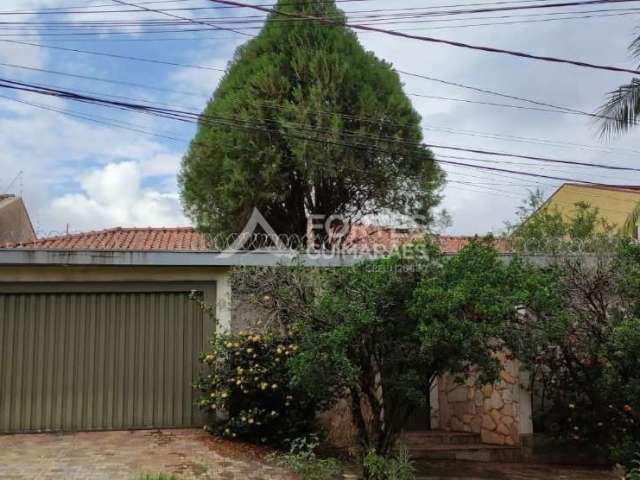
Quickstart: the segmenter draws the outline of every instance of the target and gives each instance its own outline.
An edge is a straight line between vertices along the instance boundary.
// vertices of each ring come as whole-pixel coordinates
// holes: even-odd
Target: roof
[[[152,252],[210,252],[205,236],[191,227],[164,228],[126,228],[118,227],[104,230],[70,234],[44,238],[28,243],[5,245],[5,248],[11,248],[35,250],[76,251],[119,251]],[[425,238],[424,232],[416,229],[403,229],[366,225],[354,225],[345,243],[350,251],[389,251],[409,242]],[[473,237],[453,236],[438,236],[434,238],[444,254],[453,254],[458,252],[471,241]]]
[[[126,228],[118,227],[104,230],[62,235],[39,239],[33,242],[12,245],[11,247],[38,250],[85,250],[90,251],[94,250],[109,251],[139,251],[143,252],[162,251],[208,251],[205,237],[190,227],[164,228]]]
[[[602,184],[588,184],[574,183],[568,182],[570,183],[565,183],[559,187],[559,189],[568,186],[593,189],[615,191],[619,192],[636,193],[640,194],[640,185],[624,185]]]

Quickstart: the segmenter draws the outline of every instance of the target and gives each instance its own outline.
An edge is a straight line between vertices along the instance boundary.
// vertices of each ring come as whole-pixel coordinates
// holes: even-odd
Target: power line
[[[74,48],[69,48],[35,43],[4,39],[0,38],[2,42],[17,44],[36,47],[85,54],[108,57],[126,60],[158,64],[195,69],[225,72],[226,69],[218,67],[187,64],[160,60],[129,56],[114,54],[103,52],[88,51]]]
[[[497,91],[465,84],[458,82],[450,81],[422,74],[419,74],[396,69],[395,71],[400,74],[414,77],[434,82],[465,89],[481,93],[524,102],[539,106],[555,109],[595,118],[604,118],[600,115],[568,107],[560,106],[549,103],[531,99],[525,97],[502,93]]]
[[[633,2],[638,0],[586,0],[558,2],[552,2],[544,0],[514,0],[510,1],[499,1],[472,3],[446,4],[420,7],[400,8],[381,8],[358,10],[344,10],[344,14],[370,14],[366,17],[384,19],[384,15],[371,15],[375,13],[397,12],[385,15],[398,18],[417,18],[429,16],[455,15],[513,11],[537,9],[561,8],[575,6]],[[73,11],[65,10],[58,12],[52,12],[44,10],[25,12],[0,12],[0,15],[44,15],[53,13],[62,14],[94,14],[117,13],[133,13],[140,12],[143,7],[136,9],[125,9],[86,11]],[[161,11],[165,13],[175,11],[207,11],[224,8],[228,9],[248,7],[236,5],[228,5],[224,6],[163,8]],[[230,18],[241,22],[253,18],[264,18],[256,16],[219,16],[218,18]],[[304,21],[315,20],[319,18],[298,16],[293,18],[285,19],[278,19],[278,21]],[[268,8],[278,6],[275,4],[252,5],[256,8]],[[135,4],[117,2],[123,5],[134,7],[144,5],[144,1]],[[281,2],[280,5],[295,5],[295,2]],[[481,6],[486,8],[460,9],[473,6]],[[174,17],[178,19],[183,20],[192,19],[186,17]],[[490,5],[506,5],[508,6],[491,7],[487,8]],[[323,17],[324,20],[330,20],[337,17]],[[459,8],[455,10],[439,10],[437,9]],[[145,9],[157,13],[161,10]],[[202,18],[193,20],[205,20]]]
[[[479,46],[456,41],[438,38],[415,35],[358,24],[353,24],[348,22],[340,23],[319,17],[311,17],[252,5],[232,0],[208,0],[217,3],[253,9],[272,14],[282,15],[290,17],[314,20],[333,26],[343,26],[359,30],[376,32],[398,37],[423,41],[427,42],[444,44],[455,47],[469,49],[491,53],[503,54],[522,58],[570,65],[599,70],[617,72],[636,74],[640,74],[640,71],[621,67],[595,64],[586,62],[561,58],[557,57],[534,55],[529,53],[484,46]],[[593,2],[604,3],[616,3],[628,0],[589,0]],[[580,2],[572,2],[575,4],[587,4]]]
[[[534,108],[509,104],[500,104],[492,102],[485,102],[476,100],[462,99],[440,96],[433,96],[414,93],[409,93],[409,95],[418,97],[483,105],[524,110],[540,111],[551,113],[561,113],[585,116],[592,118],[611,119],[607,116],[552,104],[472,86],[467,85],[457,82],[453,82],[425,75],[395,69],[397,73],[439,83],[475,91],[479,93],[488,94],[532,104],[542,108]],[[209,70],[225,72],[226,68],[210,66],[191,65],[145,58],[116,55],[99,52],[95,52],[72,48],[50,46],[27,42],[19,42],[0,39],[0,41],[23,44],[43,48],[49,48],[93,55],[102,55],[130,60]],[[157,87],[151,87],[133,83],[67,73],[5,63],[0,63],[0,65],[13,68],[18,68],[48,73],[104,82],[123,84],[139,88],[146,88],[193,96],[190,92],[175,92]]]
[[[559,141],[550,139],[532,138],[519,136],[507,135],[496,133],[467,130],[463,130],[432,125],[427,125],[422,128],[429,131],[437,131],[452,134],[520,142],[545,145],[567,147],[574,147],[605,152],[613,152],[617,151],[636,154],[640,154],[638,150],[609,147],[603,147],[596,145],[589,145],[572,142]],[[386,125],[400,126],[401,127],[408,125],[404,123],[393,122],[385,119],[380,119],[351,115],[343,113],[316,110],[314,113],[331,117],[336,115],[346,119],[362,121],[367,123],[376,124],[382,123]],[[120,95],[109,94],[89,90],[75,89],[76,92],[107,96],[108,97],[127,100],[135,102],[153,102],[159,105],[177,109],[196,108],[192,107],[177,106],[160,102]],[[267,108],[285,110],[282,106],[271,104],[266,102],[261,105]],[[36,86],[46,87],[46,85],[35,83]],[[548,111],[558,113],[554,110],[549,109]],[[108,80],[101,79],[103,82]],[[184,94],[190,92],[181,92]],[[477,102],[482,104],[485,102]]]
[[[200,122],[213,122],[221,125],[282,134],[283,132],[255,125],[250,122],[216,116],[198,114],[193,112],[189,112],[160,108],[147,105],[141,105],[124,102],[115,102],[94,97],[90,97],[67,91],[56,89],[38,87],[25,83],[6,80],[1,80],[0,87],[65,98],[87,103],[109,106],[124,109],[144,112],[191,123]],[[475,165],[438,159],[437,161],[444,164],[463,165],[472,168],[503,172],[557,180],[572,181],[594,185],[601,185],[601,183],[562,177],[558,177],[519,171],[510,170],[493,167]],[[357,145],[288,133],[285,134],[303,140],[359,149],[393,154],[394,152],[372,146],[371,142]],[[548,161],[547,158],[526,156],[515,154],[505,154],[501,152],[492,152],[476,149],[425,144],[426,147],[445,148],[484,154],[490,154]],[[572,162],[573,165],[590,166],[603,169],[603,165]],[[631,171],[638,171],[638,169],[627,167],[617,167],[616,169]],[[371,138],[359,134],[360,138],[370,140]],[[389,142],[398,144],[397,139]],[[381,136],[377,140],[386,141]],[[447,158],[446,154],[440,157]]]
[[[38,72],[43,73],[68,77],[113,84],[126,86],[136,88],[152,90],[157,91],[177,94],[202,98],[202,95],[195,94],[191,92],[181,91],[147,85],[133,82],[123,81],[92,76],[76,74],[27,66],[0,62],[0,66]]]
[[[78,112],[64,110],[53,107],[3,95],[0,95],[0,98],[26,105],[36,108],[64,115],[72,118],[76,118],[107,126],[118,128],[141,134],[188,144],[189,139],[180,138],[150,131],[131,123],[105,117],[98,116],[94,114],[90,115]]]
[[[67,14],[88,13],[85,11],[70,11],[75,8],[80,9],[92,8],[113,7],[113,3],[99,5],[88,5],[84,4],[80,5],[63,7],[55,7],[41,8],[37,10],[25,10],[27,9],[18,10],[0,11],[0,15],[32,15],[55,14]],[[145,1],[135,2],[139,5],[164,4],[185,2],[194,0],[155,0],[153,1]],[[230,6],[215,6],[211,7],[194,7],[198,9],[233,9],[238,7]],[[352,3],[369,2],[375,0],[333,0],[337,3]],[[295,1],[291,2],[282,2],[283,5],[296,5]],[[513,2],[488,2],[489,4],[496,3],[519,3],[518,0]],[[111,11],[100,10],[92,13],[110,13]],[[274,3],[260,5],[267,7],[276,5]],[[165,10],[190,10],[181,8],[179,9],[162,9]],[[134,12],[140,10],[127,10],[127,12]],[[319,3],[328,3],[321,0]],[[528,1],[540,1],[538,0],[525,0]],[[458,5],[449,5],[453,7]],[[485,4],[484,1],[481,5]]]
[[[180,91],[175,91],[151,86],[144,84],[133,83],[88,76],[67,73],[17,65],[0,63],[0,65],[14,68],[18,68],[37,71],[45,73],[68,76],[95,81],[119,84],[133,87],[164,91],[179,94],[201,97],[190,92]],[[572,110],[549,104],[554,109],[539,109],[523,106],[485,102],[462,99],[456,99],[448,97],[426,96],[428,98],[432,98],[459,101],[484,105],[489,105],[523,109],[528,110],[538,110],[555,113],[574,113]],[[356,117],[337,113],[344,117],[378,123],[378,119],[365,119],[361,117]],[[595,114],[590,114],[585,112],[575,111],[576,114],[595,116]],[[317,112],[329,115],[336,115],[336,112]],[[277,108],[277,106],[265,104],[268,108]],[[521,97],[515,97],[499,94],[511,98],[521,99]],[[416,96],[424,96],[419,94],[409,94]],[[483,93],[491,91],[481,90]],[[432,77],[420,76],[429,79]],[[437,81],[444,81],[439,79],[433,79]],[[475,87],[464,86],[470,88],[475,89]],[[533,101],[526,99],[522,100],[533,102]],[[491,92],[493,95],[499,93]],[[402,73],[409,74],[407,71]],[[461,86],[459,83],[455,86]],[[129,97],[120,97],[124,99]]]
[[[178,19],[185,20],[191,23],[196,24],[212,26],[214,28],[218,30],[224,30],[233,32],[242,35],[246,36],[250,36],[249,34],[230,28],[221,27],[214,25],[210,23],[200,21],[196,19],[191,19],[187,17],[184,17],[156,9],[151,9],[144,6],[132,3],[126,2],[122,0],[110,0],[121,5],[125,5],[138,8],[145,11],[149,12],[156,13]]]
[[[384,11],[397,12],[397,9],[379,9],[377,10],[364,10],[349,12],[354,14],[349,18],[361,20],[370,20],[364,24],[407,24],[461,21],[477,21],[477,18],[440,18],[467,14],[478,13],[478,10],[472,10],[432,11],[424,13],[414,13],[410,15],[401,13],[391,13],[384,15],[364,14],[356,14],[360,12],[377,12]],[[180,26],[194,23],[189,20],[165,20],[153,19],[137,20],[133,19],[121,20],[111,20],[53,21],[0,22],[7,27],[18,26],[36,26],[52,28],[57,27],[71,27],[75,28],[105,26]],[[576,14],[617,12],[638,11],[632,8],[620,9],[604,8],[606,9],[520,14],[512,14],[480,17],[481,20],[537,17],[546,16],[564,16]],[[260,15],[240,17],[235,16],[197,17],[193,19],[214,27],[221,23],[236,24],[261,24],[265,17]],[[302,19],[274,18],[273,22],[302,22]],[[140,10],[115,10],[101,13],[130,13],[140,12]],[[634,2],[640,0],[591,0],[599,2]],[[520,9],[549,7],[546,5],[512,7]],[[479,13],[488,13],[494,11],[501,11],[508,7],[497,9],[484,9]],[[436,18],[420,19],[423,17],[434,17]],[[162,12],[166,12],[170,9],[166,9]]]

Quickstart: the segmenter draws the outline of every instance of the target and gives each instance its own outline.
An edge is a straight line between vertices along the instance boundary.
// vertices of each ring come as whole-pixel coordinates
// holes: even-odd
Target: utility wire
[[[88,13],[85,11],[72,11],[73,8],[79,9],[113,7],[113,3],[98,5],[81,5],[62,7],[47,7],[36,10],[30,9],[0,11],[0,15],[31,15],[81,13]],[[147,1],[135,2],[139,5],[164,4],[185,2],[194,0],[161,0],[159,1]],[[214,6],[210,7],[193,7],[199,9],[233,9],[238,7],[228,6]],[[375,0],[333,0],[337,3],[352,3],[369,2]],[[489,2],[486,4],[503,3],[521,3],[518,1],[512,2]],[[290,2],[282,2],[283,5],[296,5],[295,1]],[[273,3],[259,5],[265,7],[276,6]],[[112,11],[100,10],[92,13],[108,13]],[[172,9],[163,9],[164,10],[189,10],[188,8]],[[460,5],[447,5],[451,7],[468,5],[462,4]],[[140,10],[127,10],[127,12],[135,12]],[[543,1],[541,0],[526,0],[527,1]],[[328,3],[322,1],[318,3]],[[484,2],[478,5],[484,5]],[[467,4],[471,6],[476,4]]]
[[[82,95],[72,92],[56,89],[38,87],[22,82],[18,82],[0,78],[0,87],[65,98],[86,103],[109,106],[122,109],[145,112],[192,123],[197,121],[202,122],[215,121],[227,126],[234,126],[282,134],[280,130],[266,129],[248,121],[227,118],[216,116],[204,115],[196,113],[123,102],[118,102]],[[424,147],[439,148],[489,155],[536,160],[553,163],[568,163],[572,165],[586,166],[635,172],[640,170],[632,167],[620,167],[608,165],[594,164],[566,161],[508,153],[433,144],[423,144]],[[354,145],[323,139],[319,139],[307,136],[303,136],[287,132],[283,134],[304,140],[349,147]],[[398,153],[376,147],[371,147],[371,137],[355,134],[369,142],[354,146],[366,150],[379,151],[383,153]],[[551,179],[579,182],[596,185],[601,183],[581,180],[555,177]],[[502,171],[545,178],[539,174],[499,169],[495,171]],[[470,167],[484,169],[495,169],[491,167],[465,164]],[[464,165],[459,162],[438,161],[445,164]],[[402,143],[392,138],[388,143]],[[382,136],[377,140],[386,141]]]
[[[376,32],[398,37],[423,41],[427,42],[444,44],[455,47],[469,49],[491,53],[503,54],[528,59],[571,65],[579,67],[613,72],[630,73],[636,75],[640,74],[640,70],[629,69],[621,67],[595,64],[586,62],[556,57],[535,55],[529,53],[484,46],[474,45],[456,41],[438,38],[415,35],[406,33],[346,22],[342,23],[318,17],[311,17],[304,15],[286,12],[279,10],[251,5],[246,3],[233,0],[208,0],[215,3],[237,6],[262,11],[266,13],[310,20],[315,20],[331,26],[342,26],[359,30]],[[604,2],[611,3],[625,1],[627,0],[592,0],[598,2]]]
[[[122,0],[110,0],[121,5],[126,5],[131,7],[135,7],[148,12],[156,13],[178,19],[185,20],[189,22],[194,24],[207,25],[212,27],[218,30],[223,30],[233,32],[242,35],[247,36],[251,36],[248,34],[231,28],[227,28],[214,25],[210,23],[200,21],[196,19],[191,19],[187,17],[183,17],[172,13],[165,12],[162,10],[154,9],[132,3],[126,2]]]
[[[600,119],[612,119],[604,115],[552,104],[522,97],[503,93],[428,76],[396,69],[399,74],[466,89],[481,93],[519,101],[535,105],[542,108],[534,108],[523,106],[466,99],[459,99],[442,96],[436,96],[413,93],[409,93],[410,96],[491,106],[524,110],[538,111],[552,113],[561,113],[577,115]],[[72,48],[48,46],[30,42],[19,42],[0,39],[0,41],[5,41],[44,48],[50,48],[92,55],[103,55],[130,60],[209,70],[225,72],[226,68],[220,67],[180,64],[153,59],[107,54],[100,52],[95,52]],[[189,92],[179,92],[166,89],[133,83],[50,70],[0,62],[0,66],[41,72],[103,82],[121,84],[129,86],[169,92],[192,96],[199,96]]]
[[[386,14],[400,18],[419,18],[424,16],[441,15],[452,15],[515,11],[522,10],[559,8],[575,6],[635,2],[639,0],[581,0],[566,2],[552,2],[545,0],[514,0],[512,1],[501,1],[460,4],[450,4],[404,8],[382,8],[358,10],[344,10],[344,14],[380,13],[395,12]],[[164,8],[162,10],[146,9],[146,11],[162,12],[181,11],[206,11],[223,8],[248,8],[240,5],[223,6]],[[138,9],[122,9],[90,11],[70,11],[52,12],[62,14],[82,14],[131,13],[141,12],[142,6]],[[47,14],[47,11],[35,11],[31,12],[0,12],[0,15],[14,15],[18,14],[31,15]],[[296,18],[280,19],[278,21],[302,21],[317,20],[319,17],[305,17],[301,16]],[[240,21],[255,18],[264,18],[257,16],[222,16],[217,18],[230,18]],[[464,8],[474,6],[480,6],[485,8],[468,9],[429,11],[450,8]],[[276,4],[252,5],[256,8],[269,8],[277,6]],[[141,6],[142,1],[135,4],[116,2],[130,7]],[[322,17],[326,20],[333,20],[338,17]],[[295,1],[279,5],[296,5]],[[177,19],[186,20],[188,17],[176,17]],[[485,7],[489,5],[502,5],[498,7]],[[376,16],[372,15],[368,16],[372,18]]]
[[[158,64],[195,69],[225,72],[226,69],[219,67],[195,65],[145,58],[121,55],[102,52],[88,51],[79,49],[48,45],[44,45],[36,43],[4,39],[0,38],[2,42],[49,49],[85,54],[108,57],[126,60]]]

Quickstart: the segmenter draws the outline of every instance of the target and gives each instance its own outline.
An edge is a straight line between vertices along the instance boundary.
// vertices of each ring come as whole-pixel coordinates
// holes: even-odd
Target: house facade
[[[195,395],[192,386],[199,372],[198,358],[214,331],[236,329],[243,325],[241,301],[233,296],[230,280],[231,269],[242,265],[265,266],[301,260],[308,266],[339,267],[363,260],[361,255],[323,255],[268,252],[223,252],[210,250],[204,237],[190,228],[154,229],[116,229],[49,238],[0,248],[0,386],[0,433],[183,427],[202,425],[203,419],[195,406]],[[480,389],[442,377],[430,392],[430,410],[423,413],[434,429],[479,434],[483,442],[506,446],[517,445],[531,430],[530,404],[515,362],[506,359],[500,383]],[[417,231],[358,226],[348,241],[350,245],[364,252],[386,246],[387,251],[421,236]],[[340,406],[327,421],[331,438],[337,446],[350,441],[350,424]],[[471,240],[463,237],[438,237],[437,242],[445,254],[455,254]],[[191,299],[194,294],[214,307],[215,318],[210,317]]]
[[[218,329],[232,329],[231,289],[229,279],[231,268],[244,265],[264,266],[296,260],[294,254],[229,253],[209,250],[205,239],[191,228],[149,229],[117,229],[62,236],[0,247],[0,418],[0,433],[182,427],[202,425],[203,421],[195,405],[195,393],[192,386],[198,374],[200,354],[206,349],[209,338]],[[313,266],[336,266],[348,264],[348,257],[330,259],[307,256],[302,261]],[[191,298],[195,294],[214,308],[215,318],[206,314]]]

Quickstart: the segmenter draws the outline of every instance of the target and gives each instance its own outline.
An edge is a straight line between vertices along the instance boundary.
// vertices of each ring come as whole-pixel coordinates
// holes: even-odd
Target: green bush
[[[640,360],[637,354],[640,347],[640,246],[622,244],[611,250],[591,255],[588,261],[581,257],[566,255],[553,267],[559,274],[554,290],[560,299],[550,308],[535,314],[536,320],[526,325],[526,332],[518,332],[521,340],[528,338],[528,351],[520,351],[518,356],[533,374],[534,387],[541,395],[542,404],[538,411],[535,428],[583,451],[588,451],[629,468],[632,464],[640,437]]]
[[[238,333],[217,335],[210,341],[210,350],[200,357],[207,370],[202,374],[196,386],[201,393],[198,402],[199,407],[209,414],[209,429],[214,434],[223,437],[279,447],[288,446],[291,439],[306,435],[312,430],[315,417],[315,405],[311,398],[293,384],[287,362],[298,349],[287,337],[266,336],[249,332]]]
[[[401,449],[396,455],[389,458],[384,457],[371,450],[367,453],[363,459],[363,469],[364,477],[368,480],[415,480],[415,467],[409,456],[407,449]]]
[[[628,468],[627,473],[624,478],[624,480],[640,480],[640,444],[636,444],[635,448],[636,450],[633,456],[634,460],[632,462],[631,466]]]
[[[312,435],[308,437],[303,437],[293,440],[289,453],[272,456],[271,459],[279,465],[287,468],[299,475],[302,480],[334,480],[340,478],[343,469],[341,464],[338,460],[330,458],[319,458],[316,454],[316,450],[319,445],[317,436]]]

